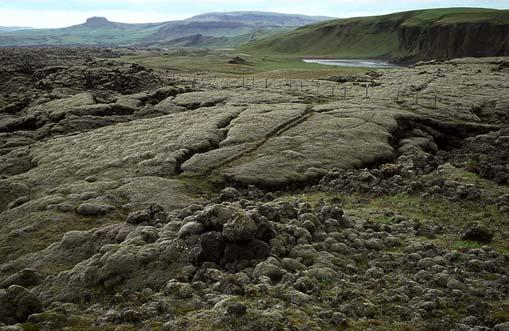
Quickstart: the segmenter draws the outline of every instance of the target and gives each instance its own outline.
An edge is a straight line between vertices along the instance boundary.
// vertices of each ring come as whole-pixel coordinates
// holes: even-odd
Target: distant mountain
[[[0,26],[0,32],[11,32],[21,30],[29,30],[33,28],[29,27],[25,27],[9,26],[8,26]]]
[[[63,28],[66,29],[86,28],[93,29],[141,29],[145,28],[160,27],[168,22],[156,23],[142,23],[134,24],[114,22],[110,21],[104,17],[92,17],[87,19],[85,23],[73,26],[68,28]]]
[[[237,46],[245,42],[256,39],[261,35],[266,37],[278,32],[288,31],[303,25],[319,22],[331,18],[261,12],[226,12],[224,13],[209,13],[192,17],[186,20],[157,23],[135,24],[112,22],[103,17],[90,17],[85,23],[61,29],[40,29],[17,31],[0,31],[0,46],[55,45],[92,45],[157,47],[183,44],[189,47],[212,47],[217,48]]]
[[[259,29],[252,33],[235,36],[225,37],[219,37],[205,36],[201,34],[190,35],[174,39],[166,40],[162,40],[155,42],[149,42],[145,44],[142,43],[137,45],[141,47],[154,46],[165,48],[210,48],[214,49],[233,48],[246,43],[268,37],[281,32],[285,30],[285,28],[281,27],[276,29],[272,28],[263,29]],[[286,30],[293,30],[291,28],[287,28]]]
[[[208,13],[192,17],[182,21],[170,22],[163,26],[152,38],[155,43],[177,39],[198,34],[216,38],[227,37],[237,37],[242,35],[247,36],[255,33],[259,30],[270,30],[274,32],[278,32],[292,30],[297,27],[326,20],[332,18],[284,14],[261,12],[225,12],[221,13]]]
[[[304,56],[338,57],[345,58],[385,58],[405,60],[433,59],[472,56],[476,57],[487,56],[509,56],[509,10],[500,10],[476,8],[441,8],[397,13],[388,15],[334,20],[301,27],[287,33],[277,34],[265,39],[253,42],[242,47],[243,51]]]
[[[311,24],[322,21],[334,19],[330,17],[320,16],[295,15],[250,11],[240,11],[236,12],[225,12],[207,13],[195,16],[185,21],[198,22],[211,22],[215,21],[222,22],[241,22],[250,25],[275,26],[294,26],[296,27]]]
[[[83,26],[93,28],[105,28],[114,27],[119,25],[119,23],[114,23],[109,21],[107,18],[103,17],[92,17],[87,19]]]
[[[0,46],[50,46],[73,45],[96,46],[102,45],[106,46],[123,45],[130,45],[142,41],[149,36],[155,34],[165,23],[131,24],[111,22],[105,18],[99,17],[93,17],[88,19],[85,23],[65,28],[55,29],[42,29],[22,30],[10,32],[0,32]]]

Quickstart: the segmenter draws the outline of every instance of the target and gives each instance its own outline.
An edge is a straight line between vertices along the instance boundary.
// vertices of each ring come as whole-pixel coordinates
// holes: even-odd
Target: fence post
[[[366,83],[366,89],[365,98],[367,99],[368,98],[369,88],[369,83]]]
[[[268,82],[266,77],[265,82],[265,88],[268,88]]]
[[[344,98],[346,101],[346,95],[347,91],[346,87],[343,87],[344,93]]]

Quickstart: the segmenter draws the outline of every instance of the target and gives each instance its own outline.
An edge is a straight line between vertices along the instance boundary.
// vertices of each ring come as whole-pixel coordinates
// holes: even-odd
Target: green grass
[[[495,304],[492,306],[487,315],[487,319],[491,320],[493,325],[509,322],[509,301],[505,300]]]
[[[314,56],[352,58],[404,57],[412,54],[412,50],[400,50],[399,33],[399,27],[426,27],[434,25],[443,25],[463,23],[474,23],[509,24],[509,11],[477,8],[441,8],[439,9],[423,10],[397,13],[381,16],[341,19],[305,26],[294,31],[276,35],[268,38],[245,45],[241,49],[245,51],[257,52],[263,54],[288,54],[306,56]]]
[[[365,72],[367,68],[335,68],[330,66],[304,62],[299,57],[277,56],[272,56],[219,52],[194,51],[196,52],[186,52],[182,55],[169,53],[165,54],[156,53],[147,55],[133,55],[120,57],[118,60],[131,63],[137,63],[153,69],[177,71],[185,74],[189,74],[195,72],[206,72],[215,74],[221,77],[243,76],[248,75],[258,78],[267,78],[280,79],[284,78],[293,79],[315,79],[328,77],[335,75],[349,73],[358,73]],[[227,62],[235,56],[239,56],[248,61],[248,65],[235,65]]]
[[[376,222],[382,224],[391,224],[393,222],[393,218],[388,216],[382,215],[380,215],[375,218],[375,220]]]
[[[460,251],[478,248],[482,247],[482,245],[480,243],[472,241],[468,241],[458,240],[459,241],[454,241],[451,245],[452,248],[456,250],[462,250]]]
[[[343,330],[358,331],[370,329],[374,330],[385,331],[411,331],[424,330],[420,327],[409,323],[403,322],[398,322],[392,323],[380,320],[364,319],[359,320],[355,320],[349,321],[347,327],[340,328],[337,330]]]
[[[60,240],[66,232],[73,230],[84,231],[94,228],[123,222],[126,215],[116,214],[107,219],[86,218],[76,216],[70,219],[66,219],[61,221],[55,221],[51,220],[50,216],[46,216],[46,220],[40,221],[27,233],[21,237],[14,235],[4,235],[0,241],[0,263],[4,263],[8,261],[13,260],[27,254],[39,251],[47,247],[51,244]],[[40,270],[44,272],[52,273],[68,269],[73,266],[59,265],[47,265],[48,270]]]
[[[470,223],[481,221],[496,229],[509,230],[509,221],[507,213],[500,213],[494,205],[481,206],[478,202],[454,202],[443,199],[426,198],[422,200],[419,196],[407,194],[400,194],[375,198],[371,198],[363,195],[322,192],[312,192],[303,194],[289,194],[281,197],[275,201],[295,201],[300,199],[315,206],[322,200],[328,202],[335,201],[339,202],[346,213],[359,219],[367,220],[384,224],[390,224],[393,218],[384,214],[387,210],[411,220],[417,220],[421,222],[431,222],[448,228],[449,232],[444,235],[438,235],[434,242],[438,245],[455,250],[475,248],[483,246],[469,241],[461,241],[459,237],[464,226]],[[488,245],[503,254],[509,252],[509,243],[503,239],[495,237],[494,241]],[[456,235],[451,236],[450,231],[454,231]]]

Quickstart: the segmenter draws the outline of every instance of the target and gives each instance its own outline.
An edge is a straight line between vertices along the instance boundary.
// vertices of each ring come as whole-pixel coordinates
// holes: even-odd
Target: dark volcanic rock
[[[494,235],[493,231],[492,231],[485,226],[480,224],[469,224],[465,229],[461,237],[462,240],[466,240],[475,241],[483,243],[489,243],[493,240]]]
[[[0,322],[11,324],[25,322],[29,315],[40,312],[41,310],[41,302],[37,296],[21,286],[13,285],[6,290],[0,290]]]
[[[425,59],[435,59],[469,57],[496,56],[505,56],[509,55],[509,44],[506,37],[509,33],[509,25],[501,25],[488,22],[468,22],[470,23],[442,25],[443,24],[431,25],[399,26],[398,30],[398,37],[400,46],[400,50],[415,54],[418,54],[418,58]]]
[[[95,216],[105,214],[115,209],[113,206],[108,205],[104,205],[89,203],[84,203],[77,207],[77,213],[84,216]]]
[[[223,226],[223,235],[228,241],[233,242],[239,242],[251,240],[255,237],[257,230],[257,226],[255,222],[248,216],[243,213],[237,213],[234,217]]]
[[[14,274],[0,282],[0,288],[6,288],[12,285],[18,285],[24,287],[30,287],[39,284],[43,279],[41,275],[34,269],[24,269]]]
[[[199,254],[199,258],[200,262],[210,261],[211,262],[219,263],[221,258],[223,255],[226,243],[224,237],[218,232],[209,232],[202,234],[200,238],[201,250]]]
[[[238,56],[236,56],[228,61],[229,64],[243,65],[247,65],[249,63],[246,60]]]
[[[235,303],[227,307],[227,313],[228,315],[239,316],[246,314],[247,310],[247,307],[243,304],[239,303]]]
[[[144,210],[140,210],[142,211],[138,211],[130,213],[127,218],[126,222],[130,224],[139,224],[147,222],[147,223],[151,221],[152,218],[149,212]]]
[[[230,243],[226,244],[223,258],[225,262],[231,262],[243,260],[249,260],[263,258],[269,255],[270,251],[270,246],[266,243],[260,240],[255,239],[245,243],[241,244],[237,243]]]

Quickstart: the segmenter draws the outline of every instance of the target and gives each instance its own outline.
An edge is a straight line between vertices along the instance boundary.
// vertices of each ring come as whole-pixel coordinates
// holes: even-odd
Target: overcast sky
[[[374,0],[252,0],[245,1],[237,0],[191,0],[187,1],[179,0],[0,0],[0,26],[27,26],[41,28],[48,27],[63,27],[81,23],[87,18],[93,16],[104,16],[113,21],[130,23],[155,22],[184,19],[200,13],[223,11],[265,11],[312,15],[322,15],[336,17],[348,17],[384,14],[399,11],[417,9],[443,7],[480,7],[504,9],[509,9],[509,0],[465,0],[461,1],[451,0],[408,0],[404,1]]]

